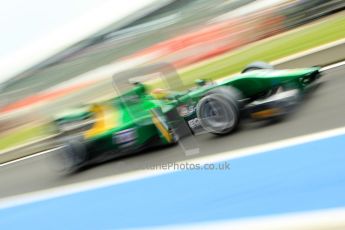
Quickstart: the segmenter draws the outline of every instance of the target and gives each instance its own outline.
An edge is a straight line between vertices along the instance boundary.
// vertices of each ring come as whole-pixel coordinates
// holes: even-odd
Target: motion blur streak
[[[48,42],[16,58],[13,66],[1,61],[2,71],[0,89],[0,162],[7,162],[0,166],[0,226],[4,229],[102,229],[135,228],[204,228],[245,229],[334,228],[344,229],[345,189],[344,149],[345,145],[345,109],[343,100],[345,93],[345,0],[141,0],[124,2],[109,0],[102,15],[82,18],[77,24],[71,23],[65,32],[57,31]],[[146,76],[139,69],[157,65],[164,62],[178,75],[170,79],[181,81],[181,87],[163,89],[158,81],[146,82],[134,81]],[[176,117],[181,118],[189,133],[195,134],[198,127],[205,133],[193,136],[199,154],[185,154],[178,145],[170,146],[188,135],[180,135]],[[188,164],[221,164],[229,166],[229,170],[162,170],[161,165]],[[100,123],[95,114],[90,109],[94,105],[107,104],[120,113],[111,115],[108,123]],[[121,95],[115,89],[112,77],[134,69],[135,75],[128,92],[124,84],[119,84]],[[65,157],[65,168],[71,165],[68,177],[57,170],[54,159],[59,156]],[[134,155],[99,164],[108,156],[124,156],[127,152]],[[153,126],[150,110],[154,110],[160,125]],[[228,84],[217,84],[228,77]],[[154,148],[139,152],[146,145]],[[257,114],[255,122],[249,119],[253,115]],[[86,165],[91,158],[95,165]],[[237,128],[237,133],[225,136]],[[214,137],[210,133],[224,135]],[[256,61],[256,66],[247,65]],[[73,174],[74,170],[84,169]],[[94,129],[86,131],[95,124]],[[129,77],[121,80],[128,82]]]

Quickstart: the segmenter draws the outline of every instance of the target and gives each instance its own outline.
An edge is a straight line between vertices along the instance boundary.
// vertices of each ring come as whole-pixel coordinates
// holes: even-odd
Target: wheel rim
[[[232,108],[229,111],[229,106],[226,106],[225,104],[213,99],[208,99],[202,107],[200,111],[200,117],[203,125],[205,129],[209,130],[211,132],[221,133],[225,130],[226,130],[234,126],[235,122],[235,114]]]

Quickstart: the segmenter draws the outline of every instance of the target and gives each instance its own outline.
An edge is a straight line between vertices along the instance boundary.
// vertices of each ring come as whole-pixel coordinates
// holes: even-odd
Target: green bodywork
[[[138,149],[152,139],[156,137],[161,142],[158,144],[168,144],[169,142],[157,128],[152,119],[152,110],[159,114],[161,119],[164,119],[163,113],[167,112],[175,108],[173,104],[165,101],[154,99],[151,95],[144,93],[145,87],[142,85],[135,87],[130,91],[123,95],[102,103],[100,106],[111,107],[112,113],[116,113],[115,118],[114,125],[110,127],[102,132],[90,137],[85,137],[89,145],[93,145],[92,149],[97,152],[120,148],[122,144],[123,149]],[[124,143],[118,144],[116,140],[116,134],[125,130],[131,130],[131,134],[134,139]],[[164,125],[167,125],[167,121],[163,120]]]
[[[180,116],[187,121],[196,117],[195,108],[199,100],[211,90],[223,87],[233,87],[239,90],[245,98],[255,98],[256,96],[283,85],[293,85],[293,87],[303,90],[310,83],[309,79],[313,78],[319,74],[319,67],[287,70],[256,70],[233,76],[214,82],[209,82],[206,84],[183,92],[169,91],[169,94],[163,99],[157,99],[147,91],[147,87],[142,84],[137,84],[129,91],[117,97],[97,104],[102,109],[95,114],[91,105],[83,109],[75,110],[69,114],[65,114],[65,118],[59,117],[59,119],[72,120],[83,119],[90,115],[94,117],[95,123],[91,129],[84,132],[83,135],[88,150],[92,155],[96,155],[102,152],[134,152],[146,145],[156,145],[172,143],[175,140],[167,138],[167,133],[162,131],[162,127],[169,132],[170,126],[170,122],[175,122],[167,119],[166,114],[173,111],[178,111],[179,106],[187,106],[192,110],[186,115]],[[111,114],[112,120],[111,124],[100,123],[107,113]],[[158,125],[154,121],[155,119],[160,121]]]

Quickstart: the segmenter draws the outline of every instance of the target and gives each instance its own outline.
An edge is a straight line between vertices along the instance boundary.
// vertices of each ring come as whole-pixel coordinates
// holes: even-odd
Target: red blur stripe
[[[225,53],[247,44],[276,34],[283,31],[281,26],[284,20],[283,16],[273,15],[266,17],[262,17],[258,20],[252,20],[253,23],[248,24],[249,18],[237,20],[229,20],[217,23],[195,31],[171,39],[154,45],[135,54],[127,59],[143,56],[149,54],[156,53],[160,54],[151,61],[157,60],[169,62],[177,68],[182,68],[187,66]],[[89,86],[92,82],[72,86],[62,89],[50,92],[41,93],[31,96],[0,109],[0,113],[8,112],[36,104],[41,102],[55,99],[66,95],[85,87]],[[254,36],[254,31],[263,31]],[[194,51],[198,51],[194,55],[190,55]],[[204,47],[211,47],[206,49]],[[274,30],[269,28],[275,28]]]
[[[25,107],[34,105],[42,102],[47,101],[53,100],[60,97],[65,96],[88,86],[92,84],[94,82],[89,82],[87,83],[83,83],[65,88],[49,92],[44,92],[34,95],[28,97],[24,99],[11,104],[0,109],[0,113],[5,113],[24,108]]]

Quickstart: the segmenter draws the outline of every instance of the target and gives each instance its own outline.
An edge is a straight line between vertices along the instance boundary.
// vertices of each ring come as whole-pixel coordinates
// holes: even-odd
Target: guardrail
[[[338,62],[339,62],[345,59],[345,39],[343,39],[338,41],[297,54],[288,57],[272,62],[274,66],[281,69],[286,68],[294,68],[310,66],[324,66]],[[9,162],[14,160],[32,155],[56,147],[55,139],[62,134],[56,134],[37,141],[20,146],[6,151],[0,152],[0,165],[4,163]]]

